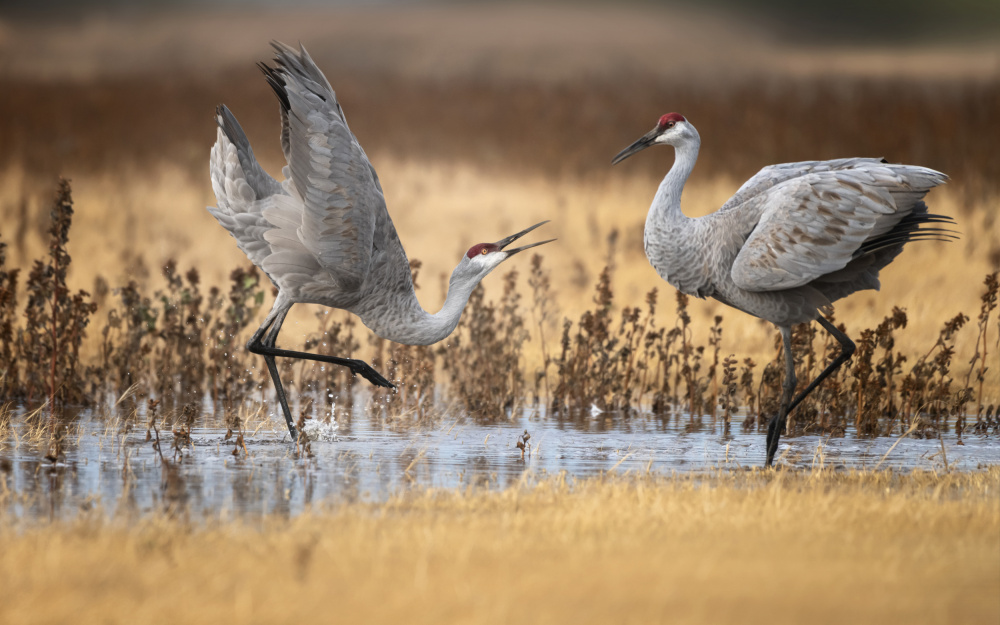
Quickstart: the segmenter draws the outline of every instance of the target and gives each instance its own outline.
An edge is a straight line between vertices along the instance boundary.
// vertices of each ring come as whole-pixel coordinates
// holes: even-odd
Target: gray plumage
[[[232,236],[250,260],[263,270],[279,291],[272,310],[247,347],[272,359],[274,355],[305,358],[345,365],[379,385],[392,386],[364,362],[332,358],[274,349],[274,342],[288,309],[295,303],[312,303],[347,310],[359,316],[364,324],[381,337],[401,343],[425,345],[440,341],[455,329],[472,289],[493,269],[513,254],[548,241],[513,249],[504,248],[540,224],[494,243],[479,244],[464,255],[452,274],[445,303],[439,313],[426,313],[415,296],[409,263],[388,212],[378,176],[348,124],[333,89],[303,47],[297,50],[275,42],[275,67],[259,64],[267,81],[278,97],[281,117],[281,146],[287,162],[282,183],[269,176],[258,164],[246,136],[233,114],[222,104],[217,110],[217,140],[211,151],[210,174],[218,205],[207,209]],[[290,429],[294,431],[275,369],[271,371]]]
[[[782,164],[766,167],[748,181],[716,212],[700,218],[687,218],[680,210],[681,191],[696,162],[701,139],[695,127],[677,113],[662,116],[655,128],[616,156],[614,164],[649,146],[661,143],[675,147],[675,162],[656,193],[645,223],[644,242],[647,257],[660,276],[685,294],[714,299],[777,325],[786,341],[786,360],[790,357],[790,326],[818,319],[829,331],[828,323],[819,315],[836,301],[859,290],[879,289],[879,271],[893,260],[908,241],[951,238],[949,231],[933,226],[954,223],[949,217],[930,214],[922,199],[929,190],[947,181],[945,174],[923,167],[890,164],[881,159],[855,158]],[[785,415],[830,371],[825,372],[793,403],[790,396],[795,384],[793,366],[786,361],[786,390],[778,432],[783,428]],[[843,336],[844,352],[853,351],[853,343]],[[773,454],[769,437],[768,465]]]

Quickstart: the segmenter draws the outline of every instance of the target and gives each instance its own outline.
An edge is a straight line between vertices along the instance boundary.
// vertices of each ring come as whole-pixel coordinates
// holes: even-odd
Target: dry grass
[[[463,252],[474,243],[499,238],[542,219],[551,219],[545,234],[559,239],[544,249],[545,263],[554,276],[555,312],[548,335],[553,350],[563,316],[574,320],[592,305],[592,286],[606,261],[606,234],[617,228],[621,234],[615,275],[616,303],[620,306],[639,305],[650,288],[659,287],[663,303],[658,313],[661,325],[673,326],[672,288],[657,276],[642,252],[642,227],[656,181],[640,175],[593,183],[576,179],[518,176],[456,164],[425,163],[384,158],[376,161],[396,224],[410,257],[423,260],[420,299],[427,310],[436,310],[443,300],[446,277]],[[94,278],[101,275],[112,285],[149,278],[152,287],[160,285],[159,267],[174,257],[182,273],[195,266],[208,286],[225,284],[232,268],[246,263],[239,249],[203,208],[215,202],[205,180],[194,179],[175,167],[163,167],[157,176],[109,174],[76,177],[73,193],[77,208],[69,251],[75,259],[69,285],[95,292]],[[933,210],[957,216],[964,237],[954,244],[923,243],[913,245],[883,273],[883,291],[860,293],[837,304],[838,317],[855,335],[862,328],[873,327],[897,305],[908,310],[910,323],[896,345],[905,354],[923,353],[945,319],[977,310],[983,275],[997,267],[996,208],[985,202],[963,212],[960,197],[946,188],[930,195]],[[716,314],[725,316],[722,351],[767,362],[773,355],[775,330],[770,325],[710,300],[691,304],[694,335],[703,341]],[[694,217],[717,209],[739,185],[734,179],[722,177],[692,185],[685,193],[685,211]],[[24,193],[29,181],[15,169],[0,180],[0,211],[7,220],[24,194],[32,197],[29,213],[46,215],[50,195]],[[315,307],[297,306],[283,329],[283,342],[300,345],[316,327]],[[24,237],[22,246],[12,241],[8,264],[23,266],[44,253],[41,225]],[[956,350],[963,363],[971,356],[976,337],[972,331],[959,334]],[[993,402],[1000,387],[1000,369],[992,367],[985,382]],[[525,348],[529,361],[536,362],[542,349],[535,340]],[[484,281],[490,294],[500,293],[500,274]],[[527,257],[504,266],[528,274]],[[94,349],[103,321],[98,321],[89,338]]]
[[[15,521],[0,531],[0,621],[14,623],[143,623],[295,622],[320,616],[366,623],[656,623],[844,623],[988,623],[1000,618],[996,589],[1000,581],[1000,471],[996,468],[971,474],[788,472],[723,473],[679,478],[649,476],[585,480],[571,485],[558,476],[496,492],[412,492],[380,504],[352,503],[306,514],[292,521],[269,519],[259,529],[238,523],[197,525],[156,517],[129,524],[95,516],[52,526],[20,527]]]

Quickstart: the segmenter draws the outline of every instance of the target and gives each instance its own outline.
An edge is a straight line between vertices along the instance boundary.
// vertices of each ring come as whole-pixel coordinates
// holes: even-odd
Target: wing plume
[[[922,198],[931,189],[947,180],[944,174],[921,167],[887,164],[875,159],[843,159],[819,163],[819,167],[802,163],[766,168],[754,179],[761,178],[752,186],[759,194],[752,199],[761,203],[760,217],[736,258],[731,271],[732,278],[740,288],[752,291],[780,290],[802,286],[822,276],[840,271],[857,258],[912,241],[950,237],[950,231],[940,228],[926,228],[925,224],[954,224],[948,217],[927,213]],[[750,201],[745,194],[742,201]]]

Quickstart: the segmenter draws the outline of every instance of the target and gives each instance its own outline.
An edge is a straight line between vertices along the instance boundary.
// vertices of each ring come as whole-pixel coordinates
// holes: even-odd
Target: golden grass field
[[[368,623],[995,623],[1000,617],[1000,471],[993,469],[965,474],[811,471],[722,472],[680,477],[633,476],[596,478],[569,483],[564,476],[530,480],[502,491],[413,491],[379,504],[342,503],[289,520],[267,519],[259,526],[238,522],[194,524],[161,516],[106,521],[98,511],[71,522],[37,526],[6,522],[0,532],[0,621],[7,623],[288,623],[319,619]]]

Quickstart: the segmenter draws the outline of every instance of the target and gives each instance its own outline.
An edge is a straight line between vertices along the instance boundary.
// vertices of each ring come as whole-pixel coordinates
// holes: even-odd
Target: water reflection
[[[97,505],[108,514],[132,516],[155,510],[167,510],[190,517],[253,518],[263,515],[294,516],[309,507],[344,501],[379,500],[409,489],[482,487],[501,488],[521,481],[526,476],[565,472],[571,476],[589,476],[611,471],[685,472],[724,467],[736,469],[761,465],[764,455],[764,435],[742,433],[737,422],[726,436],[721,425],[704,420],[695,428],[685,419],[623,417],[607,413],[580,415],[572,419],[548,419],[533,408],[502,424],[484,424],[458,419],[408,426],[405,417],[388,422],[371,416],[365,402],[355,402],[350,411],[338,413],[339,427],[322,426],[311,445],[312,458],[299,458],[279,422],[246,435],[246,451],[234,455],[234,439],[226,440],[223,417],[207,410],[192,431],[192,446],[177,454],[156,452],[138,424],[123,434],[88,412],[77,413],[59,425],[67,432],[58,462],[47,461],[47,439],[32,437],[23,418],[14,419],[14,432],[0,443],[0,494],[4,510],[17,516],[44,519],[70,518]],[[805,436],[783,439],[783,463],[801,468],[817,465],[851,468],[874,468],[895,444],[882,466],[900,469],[924,468],[968,470],[1000,462],[997,436],[966,435],[961,444],[952,432],[939,439],[858,439],[849,432],[845,437]],[[516,445],[525,429],[532,435],[524,457]],[[164,448],[171,447],[169,428],[160,429]]]

